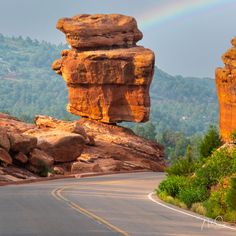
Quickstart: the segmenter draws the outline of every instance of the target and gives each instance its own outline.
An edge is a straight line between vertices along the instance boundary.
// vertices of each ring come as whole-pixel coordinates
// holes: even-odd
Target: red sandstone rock
[[[11,151],[16,152],[21,152],[25,154],[27,154],[33,149],[37,146],[37,138],[28,135],[24,135],[19,133],[15,133],[11,132],[10,134],[9,132],[9,136],[11,147]]]
[[[84,139],[81,135],[62,131],[58,130],[49,130],[47,131],[43,131],[36,133],[32,134],[38,139],[38,143],[37,147],[42,150],[43,150],[47,153],[53,157],[55,162],[68,162],[76,160],[78,156],[82,153],[85,143]]]
[[[18,161],[23,164],[26,164],[28,162],[28,158],[24,153],[20,152],[14,157],[17,161]]]
[[[109,125],[98,122],[85,119],[81,119],[79,122],[83,127],[88,135],[93,135],[97,145],[91,147],[87,146],[85,147],[83,152],[77,160],[82,162],[89,163],[98,164],[102,172],[108,169],[105,167],[108,159],[111,163],[115,163],[111,160],[117,161],[116,162],[117,167],[112,167],[108,171],[113,171],[114,169],[125,170],[134,170],[141,169],[157,171],[163,171],[165,166],[164,159],[164,148],[157,143],[142,138],[136,135],[129,129],[114,125]]]
[[[53,64],[53,69],[63,76],[67,84],[69,95],[69,102],[67,107],[68,111],[74,114],[108,123],[114,123],[124,121],[144,122],[149,119],[150,105],[149,88],[152,80],[154,69],[154,56],[153,52],[142,47],[134,47],[127,49],[104,50],[80,52],[67,51],[63,53],[64,56]]]
[[[136,42],[142,38],[142,34],[138,29],[135,19],[127,16],[110,14],[112,15],[79,15],[71,18],[60,19],[56,27],[66,34],[67,40],[71,45],[73,49],[62,51],[62,58],[54,62],[52,67],[57,73],[62,75],[67,84],[69,96],[69,101],[67,110],[73,114],[107,123],[113,123],[125,121],[136,122],[144,122],[149,120],[150,106],[149,88],[152,80],[154,69],[154,54],[151,50],[136,46]]]
[[[225,67],[223,68],[218,68],[216,71],[216,83],[219,103],[220,109],[220,132],[223,140],[227,142],[230,141],[230,136],[232,132],[236,129],[236,37],[232,41],[233,48],[229,49],[222,57],[223,63],[224,61]]]
[[[30,157],[29,161],[32,166],[37,167],[39,168],[43,166],[43,165],[48,167],[49,168],[53,165],[54,161],[54,158],[46,153],[46,152],[43,151],[38,149],[34,149],[31,153],[30,151]]]
[[[2,162],[7,165],[12,164],[12,159],[8,152],[4,149],[2,148],[0,148],[0,162]]]
[[[58,120],[52,117],[48,116],[44,116],[40,115],[35,117],[35,123],[39,129],[40,129],[43,131],[46,129],[54,129],[71,133],[79,134],[88,142],[90,142],[89,138],[86,133],[84,129],[79,125],[77,121],[72,122],[68,122],[60,120]],[[32,130],[27,133],[34,133],[34,130]],[[39,132],[37,129],[36,132]]]
[[[116,46],[121,47],[126,47],[135,45],[137,41],[142,40],[142,33],[138,29],[136,20],[132,17],[116,14],[99,14],[93,15],[84,14],[80,15],[77,15],[71,18],[64,18],[60,19],[57,23],[57,29],[61,30],[66,36],[67,41],[73,48],[80,49],[85,49],[107,47],[114,47]]]
[[[4,127],[8,132],[15,132],[22,133],[30,129],[32,129],[36,126],[35,125],[27,123],[21,121],[16,118],[6,114],[0,113],[0,127]]]
[[[4,148],[7,152],[8,151],[10,150],[10,143],[9,138],[7,132],[7,130],[5,128],[1,127],[0,128],[0,147]]]

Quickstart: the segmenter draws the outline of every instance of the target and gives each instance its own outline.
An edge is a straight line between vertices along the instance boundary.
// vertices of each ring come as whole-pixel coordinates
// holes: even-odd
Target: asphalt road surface
[[[158,173],[134,173],[132,174],[123,174],[103,176],[80,179],[68,179],[13,186],[0,187],[0,236],[69,236],[86,235],[90,236],[97,235],[101,236],[112,235],[158,235],[162,236],[207,235],[221,236],[236,235],[236,228],[229,226],[224,227],[220,224],[215,224],[213,220],[209,222],[203,218],[188,211],[183,211],[167,204],[163,203],[150,194],[164,177],[164,174]]]

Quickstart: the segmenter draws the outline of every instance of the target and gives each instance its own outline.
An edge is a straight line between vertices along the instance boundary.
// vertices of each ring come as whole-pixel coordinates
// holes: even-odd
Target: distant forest
[[[66,45],[54,45],[44,41],[40,42],[29,38],[15,37],[7,37],[0,34],[0,111],[9,113],[17,117],[26,121],[32,121],[35,114],[43,114],[52,116],[62,119],[75,119],[76,117],[66,112],[67,95],[67,91],[65,83],[61,77],[55,74],[51,67],[52,62],[56,59],[60,57],[60,51],[68,46]],[[155,135],[159,137],[165,132],[181,133],[188,137],[199,135],[203,134],[212,124],[218,125],[218,107],[217,98],[214,80],[209,78],[193,78],[178,76],[172,76],[156,68],[154,79],[151,86],[151,122],[137,125],[124,123],[124,125],[133,128],[142,135],[143,130],[150,125],[155,128]]]

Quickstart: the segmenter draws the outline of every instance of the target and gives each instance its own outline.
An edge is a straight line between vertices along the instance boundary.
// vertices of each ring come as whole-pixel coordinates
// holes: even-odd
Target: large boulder
[[[86,49],[96,48],[113,47],[127,47],[135,45],[137,41],[142,40],[142,33],[138,29],[136,20],[132,17],[122,15],[118,14],[96,14],[92,15],[86,14],[78,15],[71,18],[63,18],[58,21],[56,27],[66,35],[67,42],[74,48],[83,50]]]
[[[54,158],[46,153],[45,151],[40,150],[36,148],[30,152],[30,158],[29,160],[30,164],[36,167],[41,167],[43,165],[47,166],[48,168],[52,167],[52,166],[54,162]]]
[[[69,98],[67,109],[70,113],[95,120],[107,123],[113,123],[125,121],[132,122],[144,122],[149,120],[150,106],[149,88],[153,77],[155,56],[151,50],[136,45],[136,41],[140,40],[142,35],[137,28],[136,21],[130,16],[112,15],[80,15],[70,19],[68,18],[59,20],[57,27],[65,33],[68,41],[74,49],[62,51],[62,58],[54,62],[52,67],[57,73],[62,75],[66,82],[68,88]]]
[[[27,135],[25,135],[21,133],[15,132],[17,133],[12,132],[10,133],[9,134],[10,143],[11,147],[11,151],[16,152],[21,152],[25,154],[27,154],[33,149],[37,146],[37,138]]]
[[[38,142],[37,147],[53,157],[55,162],[68,162],[76,160],[81,153],[82,153],[85,143],[85,139],[81,135],[58,130],[54,130],[52,129],[50,130],[45,130],[37,132],[30,134],[36,136],[38,140]]]
[[[233,47],[226,52],[222,57],[223,63],[224,61],[225,67],[223,68],[217,68],[216,73],[216,83],[219,103],[220,109],[220,133],[223,140],[227,142],[231,140],[231,134],[236,128],[236,37],[232,41]]]

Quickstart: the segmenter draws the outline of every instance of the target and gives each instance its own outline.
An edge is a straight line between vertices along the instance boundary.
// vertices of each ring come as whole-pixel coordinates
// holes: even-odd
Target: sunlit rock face
[[[154,53],[150,50],[140,46],[136,46],[136,42],[142,39],[142,33],[138,30],[136,20],[131,17],[115,14],[108,15],[78,15],[72,18],[64,18],[59,20],[57,24],[57,28],[65,33],[67,41],[71,46],[72,50],[64,50],[62,53],[62,58],[54,62],[52,67],[57,73],[62,75],[67,84],[69,96],[67,110],[73,114],[107,123],[113,123],[125,121],[134,122],[144,122],[149,120],[150,106],[149,88],[153,77],[154,69],[154,62],[155,58]]]
[[[232,132],[236,129],[236,36],[231,42],[233,47],[228,50],[222,57],[222,59],[225,65],[224,68],[218,68],[216,71],[216,83],[218,95],[220,110],[220,132],[223,140],[227,142],[230,141],[230,136]]]

